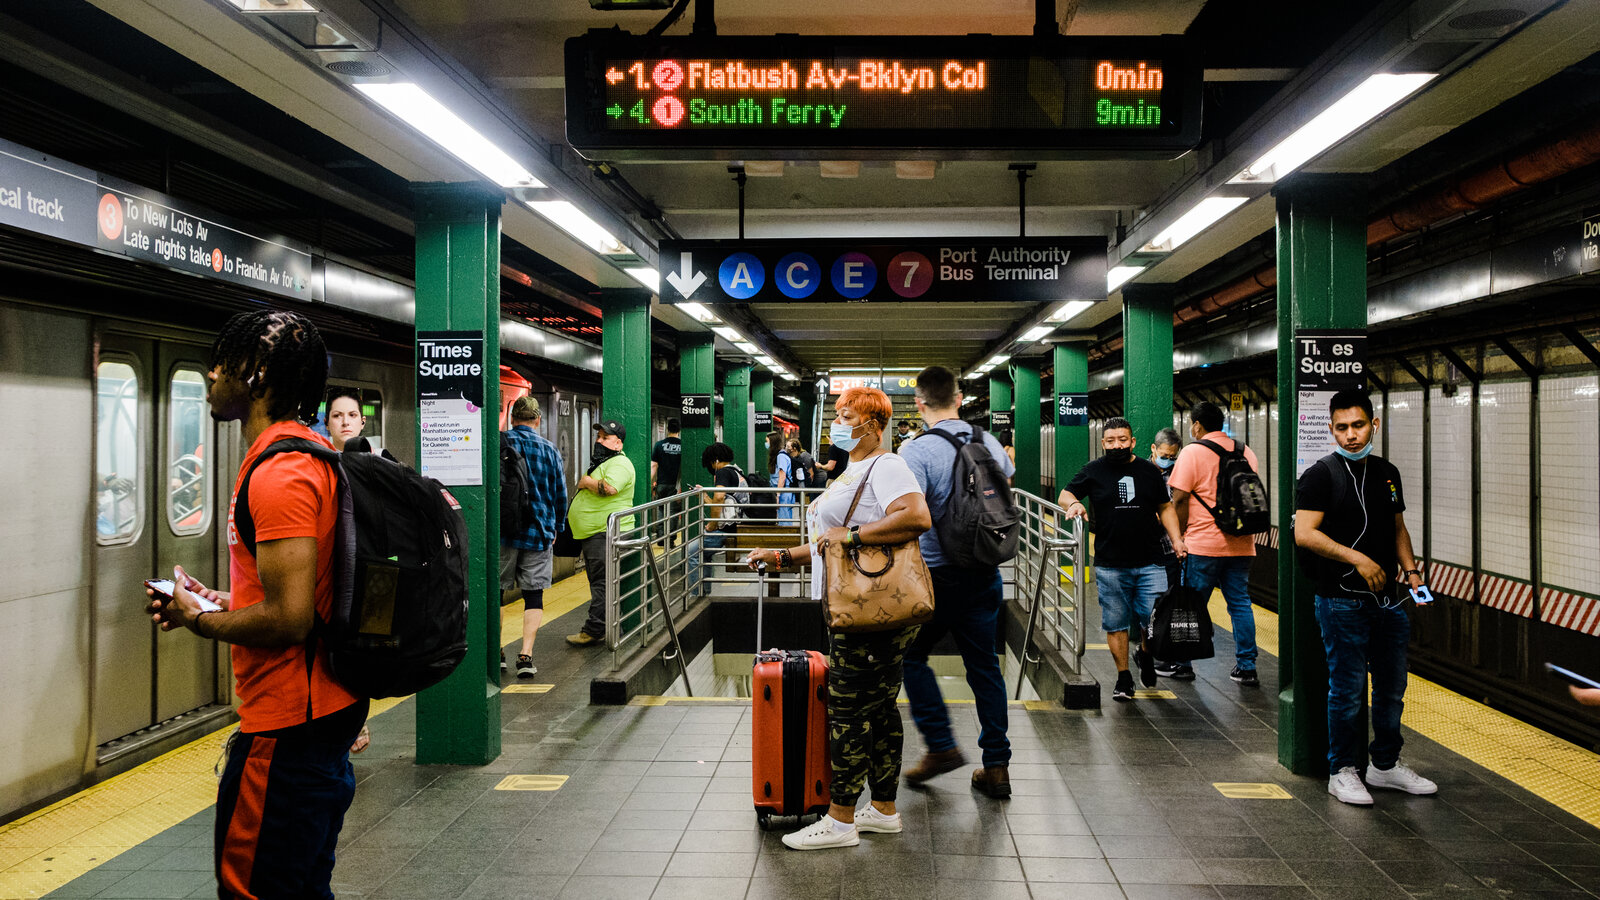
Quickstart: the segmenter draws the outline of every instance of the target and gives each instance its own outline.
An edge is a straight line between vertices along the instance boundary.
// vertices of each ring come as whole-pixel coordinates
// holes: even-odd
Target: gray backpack
[[[945,555],[958,565],[970,567],[996,566],[1015,557],[1020,529],[1020,513],[1015,504],[1007,477],[985,443],[983,429],[973,425],[971,436],[965,441],[938,428],[932,428],[919,437],[937,435],[954,445],[956,453],[951,482],[951,492],[941,516],[934,524],[939,543]]]

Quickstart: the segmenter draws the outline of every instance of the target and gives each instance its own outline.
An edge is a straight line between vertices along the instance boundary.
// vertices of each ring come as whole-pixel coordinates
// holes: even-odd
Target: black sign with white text
[[[1363,389],[1366,385],[1366,355],[1367,337],[1364,332],[1347,330],[1300,330],[1295,333],[1296,381],[1298,390],[1319,391],[1337,391],[1347,389]]]
[[[700,393],[702,394],[681,394],[681,406],[680,413],[681,425],[685,428],[712,428],[712,394]]]
[[[449,485],[482,485],[483,460],[484,336],[483,331],[417,331],[416,339],[418,416],[421,457],[421,473]]]
[[[1013,413],[1009,410],[990,411],[990,428],[991,432],[1010,431],[1013,427]]]
[[[1087,393],[1059,393],[1057,397],[1057,422],[1058,426],[1078,427],[1087,426],[1088,422]]]
[[[759,434],[770,432],[773,426],[773,417],[771,411],[761,411],[757,410],[754,415],[754,430]]]

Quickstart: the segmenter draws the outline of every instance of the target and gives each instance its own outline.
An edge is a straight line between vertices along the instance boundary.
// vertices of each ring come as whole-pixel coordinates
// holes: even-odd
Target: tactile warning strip
[[[1409,678],[1402,724],[1595,826],[1600,828],[1600,756],[1412,674]],[[1257,645],[1276,657],[1279,645],[1278,615],[1256,606],[1255,611]],[[1209,608],[1214,624],[1231,632],[1231,622],[1220,592],[1214,592]]]

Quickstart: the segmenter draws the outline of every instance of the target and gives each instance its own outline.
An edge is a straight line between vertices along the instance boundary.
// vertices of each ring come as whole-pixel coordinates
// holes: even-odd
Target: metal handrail
[[[1065,657],[1073,674],[1081,674],[1086,632],[1086,568],[1088,557],[1084,520],[1068,518],[1062,508],[1034,494],[1013,489],[1013,495],[1022,516],[1017,555],[1012,564],[1015,597],[1028,611],[1028,622],[1021,651],[1023,666],[1038,664],[1036,641],[1040,647],[1049,641]],[[1068,567],[1051,578],[1052,563]],[[1026,577],[1031,570],[1034,576],[1030,585]]]
[[[671,611],[671,604],[663,601],[662,608],[663,616],[673,648],[670,654],[662,656],[664,661],[677,659],[684,684],[686,695],[693,698],[692,688],[682,647]],[[666,593],[662,588],[659,571],[653,551],[646,551],[645,556],[652,581],[656,586],[657,592],[665,599]],[[628,549],[649,545],[648,538],[638,538],[631,540],[617,542],[617,548]]]

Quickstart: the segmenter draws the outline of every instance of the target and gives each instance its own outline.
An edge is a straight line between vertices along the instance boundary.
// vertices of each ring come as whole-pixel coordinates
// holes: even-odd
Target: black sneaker
[[[517,677],[520,679],[532,678],[537,672],[537,668],[533,663],[530,655],[522,654],[517,655]]]
[[[1113,701],[1124,702],[1135,700],[1135,687],[1131,673],[1126,670],[1119,672],[1117,681],[1112,693]]]
[[[1259,679],[1255,669],[1245,670],[1237,666],[1230,673],[1231,680],[1244,686],[1248,686],[1255,687],[1259,686]]]
[[[1187,664],[1172,662],[1157,662],[1155,667],[1156,675],[1181,681],[1192,681],[1196,677],[1193,668]]]
[[[1151,654],[1142,649],[1134,652],[1134,661],[1139,668],[1140,674],[1140,681],[1145,688],[1154,688],[1157,684],[1157,673],[1155,661]]]

